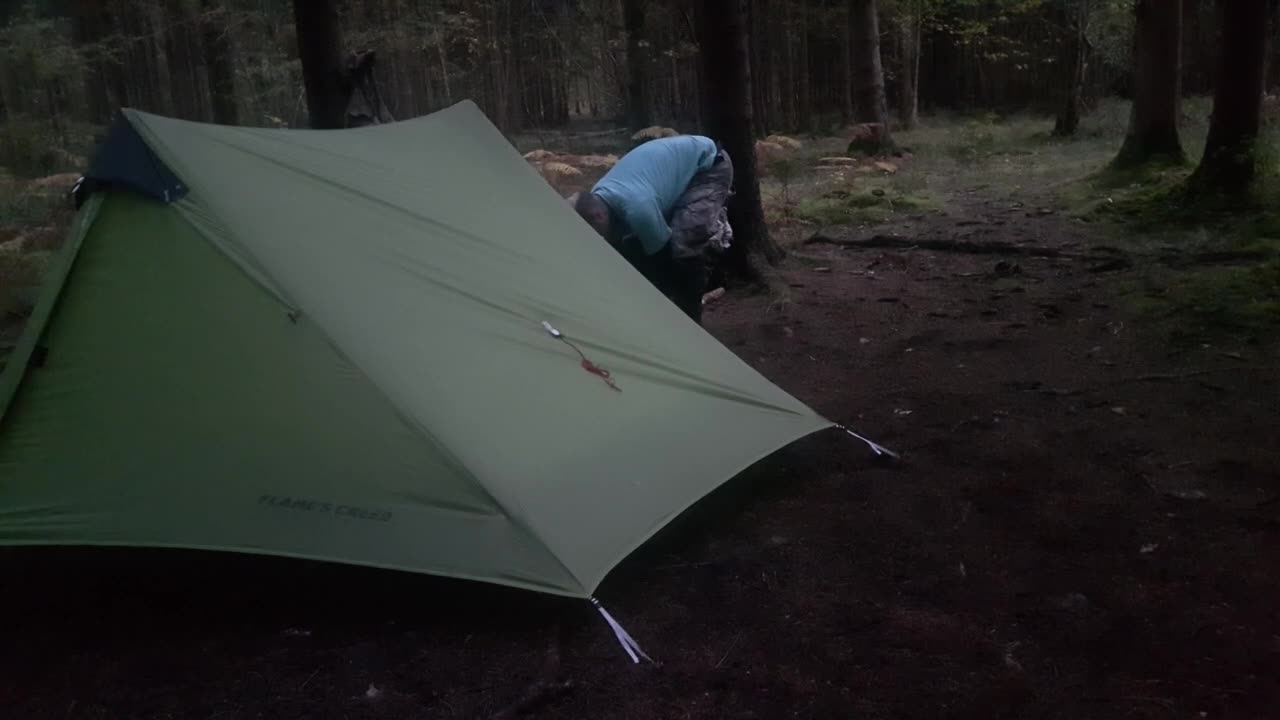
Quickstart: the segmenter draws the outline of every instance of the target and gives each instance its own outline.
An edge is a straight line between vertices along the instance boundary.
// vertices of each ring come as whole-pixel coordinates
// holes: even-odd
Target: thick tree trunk
[[[204,56],[208,77],[214,123],[229,125],[239,125],[239,111],[235,93],[234,68],[229,30],[223,21],[223,14],[216,0],[201,0],[202,20],[201,31]]]
[[[707,134],[722,144],[734,163],[736,193],[729,203],[729,217],[735,237],[728,264],[730,269],[742,276],[751,277],[757,275],[750,261],[751,254],[760,253],[771,263],[779,261],[784,254],[771,239],[764,219],[757,173],[752,130],[752,96],[745,0],[698,0],[696,22],[701,64],[704,69],[704,121]]]
[[[345,127],[347,107],[350,95],[349,80],[346,73],[341,26],[336,0],[293,0],[293,6],[299,56],[301,61],[311,128],[317,129],[337,129]]]
[[[1115,161],[1117,167],[1130,167],[1143,164],[1157,158],[1178,163],[1186,161],[1178,131],[1181,107],[1182,3],[1163,0],[1139,0],[1135,6],[1136,20],[1134,43],[1134,97],[1126,139]]]
[[[1248,190],[1256,174],[1257,154],[1256,145],[1260,128],[1267,39],[1269,0],[1219,0],[1222,53],[1209,132],[1203,157],[1190,182],[1193,188],[1230,195],[1243,193]]]
[[[881,56],[877,7],[875,0],[848,0],[853,40],[854,59],[853,64],[855,99],[855,120],[860,123],[880,124],[883,130],[880,136],[882,147],[892,147],[890,135]]]
[[[629,126],[635,131],[652,125],[652,114],[648,94],[648,56],[647,39],[645,35],[645,0],[623,0],[624,25],[626,37],[628,79],[627,84],[628,103],[627,112]]]

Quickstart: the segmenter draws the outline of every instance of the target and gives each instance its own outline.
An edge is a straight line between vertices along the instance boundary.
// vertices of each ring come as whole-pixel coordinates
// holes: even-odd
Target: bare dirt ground
[[[689,512],[614,572],[600,598],[660,664],[633,666],[587,604],[409,575],[280,560],[177,552],[21,551],[4,555],[7,637],[0,650],[0,715],[7,718],[631,718],[1273,718],[1280,707],[1280,379],[1274,344],[1223,339],[1172,345],[1165,329],[1130,311],[1146,266],[1106,268],[1101,260],[796,243],[772,295],[731,292],[708,311],[709,330],[770,378],[824,414],[862,430],[904,455],[896,467],[876,463],[862,444],[834,431],[810,437],[769,457]],[[881,236],[1034,246],[1087,255],[1114,241],[1099,228],[1047,209],[1051,199],[1031,185],[968,188],[959,177],[936,212],[895,215],[888,223],[822,229],[833,241]],[[793,227],[793,244],[817,228]]]

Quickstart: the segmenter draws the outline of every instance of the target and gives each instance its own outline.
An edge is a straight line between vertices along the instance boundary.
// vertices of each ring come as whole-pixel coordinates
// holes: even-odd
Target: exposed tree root
[[[1135,255],[1110,246],[1098,246],[1089,251],[1074,251],[1052,247],[1016,244],[1002,241],[976,241],[957,239],[909,238],[878,234],[867,238],[842,238],[817,233],[804,241],[805,245],[825,244],[857,249],[920,249],[933,251],[988,255],[1055,258],[1099,262],[1088,271],[1098,273],[1132,268],[1136,257],[1173,266],[1210,265],[1266,260],[1275,257],[1276,253],[1266,250],[1228,250],[1182,253],[1164,253],[1148,256]]]
[[[880,249],[920,249],[961,253],[1091,260],[1107,260],[1115,258],[1113,252],[1080,253],[1051,247],[1022,245],[998,241],[980,242],[965,240],[916,239],[885,235],[876,235],[861,239],[831,237],[818,233],[803,241],[805,245],[827,244],[853,248]]]
[[[1171,382],[1220,373],[1237,372],[1267,372],[1280,373],[1280,367],[1260,366],[1236,366],[1205,369],[1175,373],[1154,373],[1119,379],[1093,387],[1070,389],[1042,387],[1038,382],[1032,386],[1023,386],[1024,390],[1057,397],[1073,397],[1108,388],[1129,384],[1148,382]]]

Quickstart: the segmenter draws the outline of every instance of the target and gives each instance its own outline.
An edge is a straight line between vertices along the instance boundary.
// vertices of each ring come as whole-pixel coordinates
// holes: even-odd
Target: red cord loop
[[[622,391],[611,378],[611,374],[608,370],[601,368],[585,357],[581,361],[581,365],[584,370],[601,378],[609,387],[618,392]]]

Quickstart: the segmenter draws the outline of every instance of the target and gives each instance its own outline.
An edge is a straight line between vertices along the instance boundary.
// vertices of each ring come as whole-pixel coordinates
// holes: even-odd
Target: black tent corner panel
[[[77,208],[92,192],[109,187],[123,187],[158,201],[167,203],[179,200],[187,194],[188,188],[155,154],[141,137],[123,113],[118,113],[105,139],[99,146],[86,173],[74,192]]]

